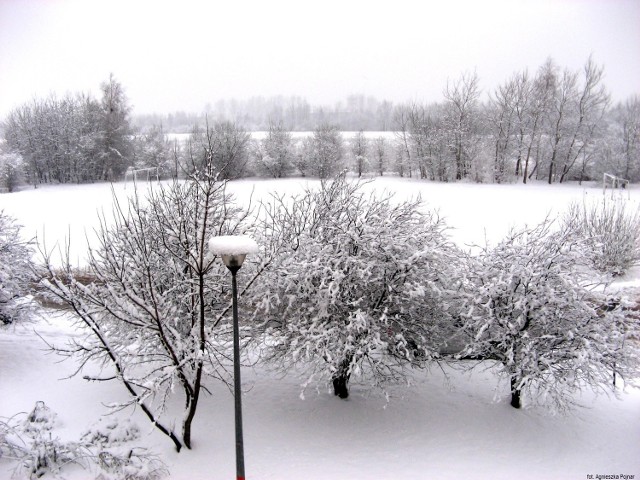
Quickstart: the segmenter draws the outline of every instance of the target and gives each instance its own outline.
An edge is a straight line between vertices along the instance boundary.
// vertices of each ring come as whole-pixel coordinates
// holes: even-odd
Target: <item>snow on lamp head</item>
[[[251,237],[244,235],[225,235],[221,236],[216,236],[211,238],[208,243],[210,250],[213,254],[220,255],[224,264],[233,272],[239,270],[243,263],[247,254],[258,252],[258,245]]]

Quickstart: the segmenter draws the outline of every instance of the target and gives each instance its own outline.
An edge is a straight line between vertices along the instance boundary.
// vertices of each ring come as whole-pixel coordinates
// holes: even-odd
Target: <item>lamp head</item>
[[[241,268],[247,254],[258,252],[258,245],[251,237],[244,235],[226,235],[213,237],[208,242],[210,251],[216,255],[220,255],[225,266],[234,273]]]
[[[246,257],[246,254],[221,254],[222,261],[228,269],[232,271],[236,271],[240,269]]]

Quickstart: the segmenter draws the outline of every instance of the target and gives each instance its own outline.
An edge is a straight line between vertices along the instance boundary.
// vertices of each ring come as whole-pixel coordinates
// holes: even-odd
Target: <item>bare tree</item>
[[[622,175],[626,178],[635,181],[640,180],[640,99],[637,95],[630,99],[619,109],[618,122],[622,130],[621,149],[624,160],[624,169]]]
[[[284,129],[282,122],[270,122],[268,131],[266,136],[260,143],[256,157],[256,162],[260,171],[274,178],[282,178],[290,174],[293,168],[293,160],[295,152],[295,146],[293,142],[291,133]]]
[[[351,141],[350,146],[352,155],[354,159],[355,167],[359,178],[366,170],[368,164],[368,160],[367,156],[369,147],[367,138],[362,130],[359,130]]]
[[[376,161],[376,168],[379,175],[383,176],[386,165],[387,148],[386,141],[384,137],[380,136],[374,140],[374,145]]]
[[[46,280],[44,284],[50,293],[66,304],[75,312],[78,324],[86,333],[85,337],[73,341],[66,347],[56,346],[58,353],[79,360],[78,374],[90,361],[105,367],[102,375],[85,375],[88,380],[120,382],[129,394],[129,400],[118,407],[136,406],[142,409],[153,425],[170,438],[177,450],[192,447],[192,427],[201,394],[207,390],[205,384],[207,377],[227,382],[226,362],[229,333],[228,313],[230,309],[226,273],[221,263],[208,252],[207,243],[212,235],[242,233],[247,227],[244,222],[249,212],[235,207],[226,191],[226,183],[217,179],[213,167],[184,182],[176,182],[151,191],[145,202],[135,196],[125,207],[116,202],[112,224],[103,218],[98,232],[98,247],[90,251],[88,281],[76,277],[67,257],[66,266],[61,270],[52,265],[49,255],[45,255]],[[174,418],[167,407],[172,396],[182,397],[183,413]],[[243,273],[254,278],[263,270],[252,268],[250,261]],[[176,422],[181,428],[180,433],[173,429]]]
[[[602,82],[604,71],[603,67],[598,67],[590,56],[584,67],[582,83],[577,72],[572,72],[567,69],[563,71],[562,75],[557,77],[557,83],[550,100],[546,115],[546,133],[548,137],[551,151],[548,166],[547,181],[552,184],[556,179],[562,182],[566,179],[574,165],[584,152],[592,146],[602,126],[602,121],[609,103],[609,96]],[[552,65],[549,60],[544,67],[553,76]]]
[[[524,164],[522,175],[524,183],[539,171],[540,148],[544,123],[552,99],[556,88],[557,82],[556,68],[550,58],[541,68],[529,86],[525,81],[519,82],[524,102],[523,109],[518,109],[519,124],[524,143],[523,147],[524,155]],[[530,166],[533,157],[534,165],[530,171]]]
[[[513,145],[514,141],[513,136],[517,121],[516,113],[517,93],[518,93],[516,79],[512,78],[499,86],[491,97],[488,107],[488,112],[494,147],[494,155],[493,178],[496,183],[501,183],[506,179],[508,162],[511,160],[514,149]]]
[[[135,155],[134,167],[139,168],[153,168],[157,169],[157,175],[162,178],[170,176],[175,170],[172,165],[174,157],[176,145],[171,142],[165,133],[161,124],[155,125],[146,133],[139,137]]]
[[[454,82],[448,81],[444,93],[448,109],[448,128],[452,136],[451,148],[453,150],[456,168],[456,179],[459,180],[468,176],[473,159],[469,154],[470,150],[469,144],[474,141],[476,114],[480,92],[478,74],[474,73],[463,73],[460,78]]]
[[[526,70],[515,75],[513,80],[515,84],[514,109],[516,124],[516,145],[515,149],[517,155],[515,169],[515,175],[517,179],[521,174],[523,178],[523,183],[526,183],[527,173],[530,153],[527,147],[527,136],[530,134],[535,137],[536,131],[528,132],[531,117],[532,105],[532,97],[533,83],[530,79]],[[525,150],[527,150],[527,154],[525,158]],[[523,156],[525,164],[523,168]]]
[[[409,130],[408,141],[408,150],[414,164],[418,169],[421,178],[433,180],[447,181],[449,169],[448,164],[448,147],[446,143],[446,136],[442,106],[437,104],[427,105],[412,104],[407,110],[407,114]]]
[[[409,177],[412,177],[412,168],[413,162],[410,145],[410,137],[411,133],[409,107],[403,105],[396,107],[393,117],[393,124],[397,142],[401,147],[404,159],[403,165],[406,165]]]
[[[604,67],[596,65],[591,55],[583,68],[583,79],[581,91],[577,100],[575,117],[562,160],[561,172],[559,182],[563,182],[580,156],[591,147],[598,135],[598,131],[602,126],[603,119],[610,102],[610,98],[602,82],[604,74]]]
[[[234,179],[242,177],[245,173],[249,160],[249,146],[251,138],[250,134],[241,127],[234,123],[226,121],[216,122],[212,125],[207,122],[204,130],[196,125],[193,129],[186,148],[186,155],[184,167],[188,175],[208,175],[215,171],[221,179]]]
[[[331,177],[341,170],[344,150],[344,141],[341,133],[337,126],[323,123],[315,129],[308,145],[307,155],[309,155],[307,160],[310,172],[315,176],[321,179],[326,179]]]
[[[412,104],[408,110],[408,114],[410,130],[410,143],[413,153],[413,157],[420,173],[420,178],[424,179],[428,178],[433,179],[433,170],[430,164],[431,158],[429,154],[431,138],[434,132],[432,121],[425,106],[416,104]]]
[[[634,96],[618,104],[610,111],[607,117],[607,127],[599,141],[597,155],[603,160],[598,163],[598,174],[609,173],[634,182],[640,181],[640,100],[639,96]]]
[[[235,179],[243,176],[249,160],[248,148],[250,139],[250,135],[245,129],[234,123],[230,122],[215,122],[212,128],[208,128],[206,133],[208,148],[207,155],[211,157],[212,163],[215,169],[219,171],[222,178],[229,179]]]

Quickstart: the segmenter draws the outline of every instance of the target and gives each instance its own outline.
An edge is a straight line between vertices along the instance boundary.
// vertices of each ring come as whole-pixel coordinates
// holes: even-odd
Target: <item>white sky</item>
[[[447,0],[435,1],[385,0],[313,0],[174,0],[0,0],[0,117],[34,97],[88,90],[98,96],[98,86],[112,72],[124,86],[135,113],[182,111],[200,112],[220,98],[284,95],[299,95],[314,103],[332,104],[355,92],[395,101],[439,101],[448,78],[455,79],[463,72],[476,70],[485,90],[493,89],[516,71],[526,68],[533,74],[549,55],[562,66],[579,69],[591,53],[598,64],[605,64],[605,82],[616,101],[640,92],[640,0]]]

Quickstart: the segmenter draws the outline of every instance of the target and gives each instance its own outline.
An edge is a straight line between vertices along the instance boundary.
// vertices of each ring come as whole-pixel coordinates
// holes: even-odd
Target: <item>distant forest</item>
[[[321,124],[328,123],[339,125],[343,131],[389,131],[394,129],[393,115],[395,106],[392,102],[385,100],[381,101],[372,96],[354,94],[331,106],[312,105],[304,98],[297,96],[253,97],[247,100],[221,100],[206,106],[204,112],[196,113],[182,111],[165,114],[138,114],[132,116],[132,123],[143,132],[161,124],[166,132],[177,133],[190,133],[194,125],[203,125],[207,119],[211,122],[220,121],[229,121],[241,125],[248,131],[268,131],[270,123],[281,123],[288,131],[311,131]]]

